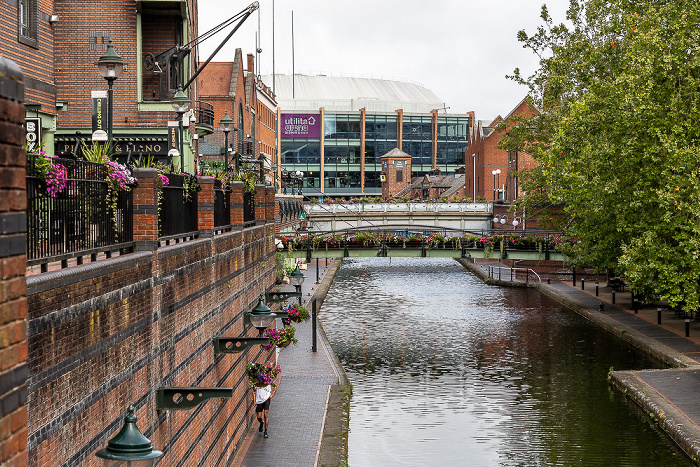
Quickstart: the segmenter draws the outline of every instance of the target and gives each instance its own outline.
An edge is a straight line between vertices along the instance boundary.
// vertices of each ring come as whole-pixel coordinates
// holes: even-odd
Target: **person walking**
[[[259,423],[259,432],[264,432],[263,437],[268,439],[268,416],[271,398],[273,397],[276,390],[276,385],[273,390],[273,385],[267,385],[263,387],[254,387],[253,399],[256,406],[255,410],[257,419]]]

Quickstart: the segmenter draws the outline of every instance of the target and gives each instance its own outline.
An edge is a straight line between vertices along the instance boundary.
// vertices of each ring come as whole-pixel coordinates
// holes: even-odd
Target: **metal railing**
[[[37,169],[36,163],[41,156],[29,155],[27,165],[27,262],[29,266],[41,264],[43,272],[49,262],[61,261],[64,266],[69,258],[78,258],[78,264],[82,264],[82,256],[90,255],[94,258],[97,254],[115,249],[133,249],[133,207],[131,191],[117,191],[116,208],[115,212],[108,201],[109,191],[107,180],[107,170],[105,165],[67,159],[52,159],[52,163],[62,165],[66,170],[65,188],[52,197],[47,190],[47,184]]]
[[[489,265],[488,273],[489,277],[500,280],[508,280],[511,282],[518,279],[518,274],[523,275],[524,273],[524,281],[529,283],[529,277],[531,272],[536,278],[541,283],[541,277],[534,270],[529,268],[505,267],[498,267]],[[506,270],[506,273],[502,275],[502,270]]]
[[[214,127],[214,111],[213,106],[211,103],[200,101],[196,101],[194,110],[196,114],[196,124],[206,127],[212,131]]]
[[[222,183],[218,179],[214,181],[214,226],[217,227],[226,226],[231,224],[230,215],[230,190],[226,188],[222,188]]]
[[[162,192],[162,200],[160,201],[158,223],[160,237],[170,237],[193,232],[197,230],[197,192],[186,181],[187,176],[182,175],[168,174],[169,184],[163,187]]]

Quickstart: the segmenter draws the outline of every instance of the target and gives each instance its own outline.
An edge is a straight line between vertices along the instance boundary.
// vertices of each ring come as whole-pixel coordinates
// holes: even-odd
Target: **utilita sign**
[[[319,114],[282,114],[281,134],[281,138],[320,138],[321,120]]]

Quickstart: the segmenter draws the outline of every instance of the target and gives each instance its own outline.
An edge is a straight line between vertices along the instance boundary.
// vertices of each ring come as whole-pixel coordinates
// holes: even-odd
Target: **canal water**
[[[692,465],[682,453],[646,420],[644,415],[608,386],[606,377],[609,370],[653,368],[660,364],[562,306],[532,290],[487,286],[451,259],[416,258],[345,259],[328,294],[320,316],[332,346],[339,357],[352,384],[348,462],[350,467],[403,466],[681,466]]]

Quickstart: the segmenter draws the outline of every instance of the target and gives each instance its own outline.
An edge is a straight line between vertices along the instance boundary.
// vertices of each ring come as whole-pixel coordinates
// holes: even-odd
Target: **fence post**
[[[265,217],[266,223],[271,224],[269,223],[275,224],[275,232],[277,232],[277,229],[275,213],[275,204],[276,206],[275,197],[275,188],[272,186],[265,186]]]
[[[136,251],[155,251],[158,247],[158,239],[159,235],[158,228],[159,215],[158,208],[158,182],[159,178],[157,170],[153,168],[134,168],[132,172],[133,176],[137,179],[138,185],[133,188],[133,236]]]
[[[198,177],[199,184],[201,189],[197,195],[197,215],[199,235],[200,238],[208,238],[213,236],[214,226],[214,207],[215,201],[214,184],[215,178],[208,176]]]
[[[230,221],[232,225],[236,226],[240,229],[244,225],[243,202],[243,182],[239,181],[232,181],[230,187],[231,187],[230,194]]]
[[[266,223],[266,191],[264,185],[257,184],[255,187],[255,196],[254,200],[255,206],[255,217],[256,225],[260,225]]]

